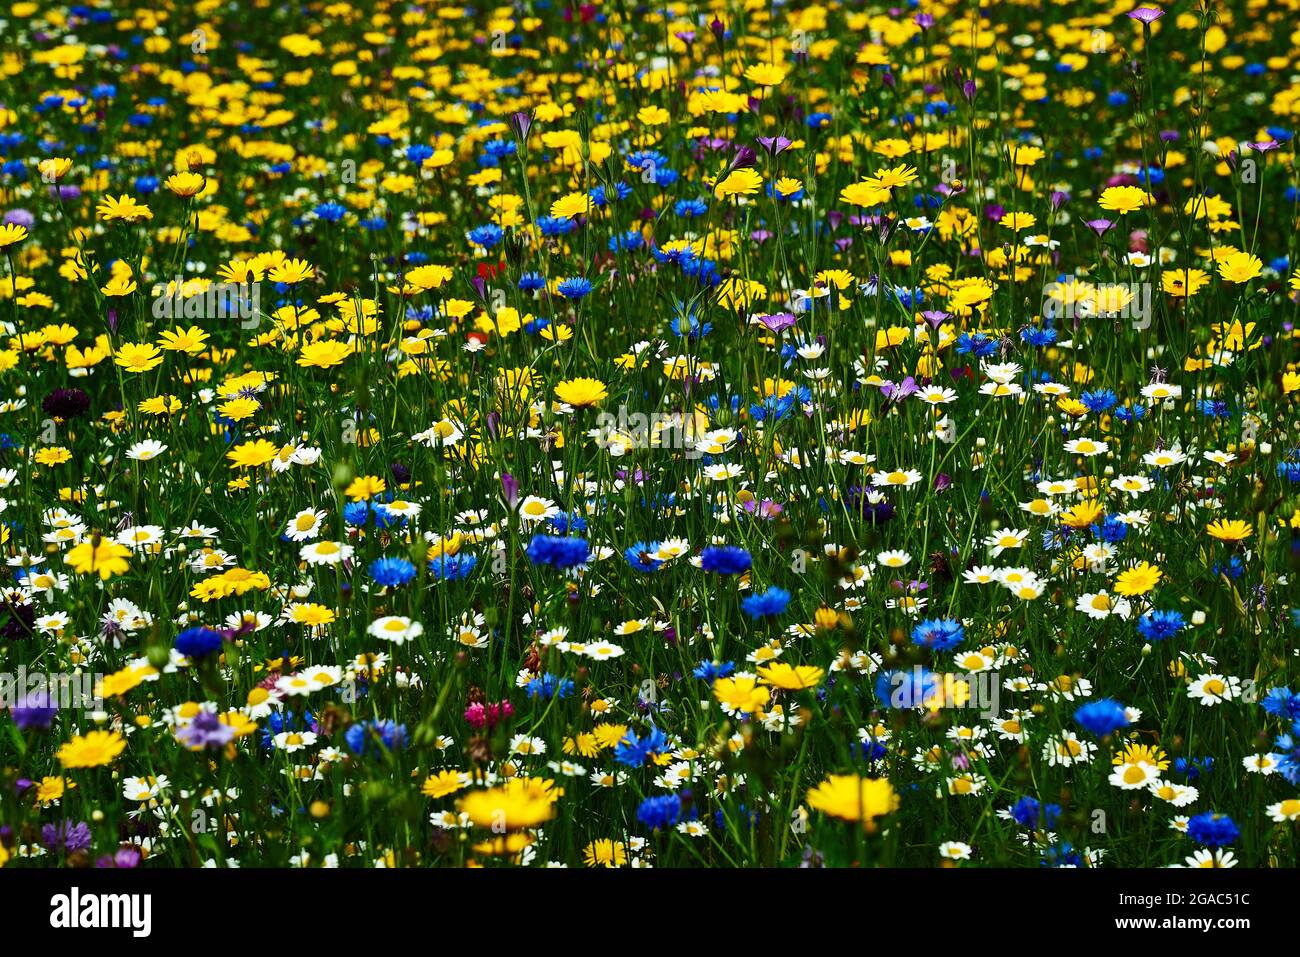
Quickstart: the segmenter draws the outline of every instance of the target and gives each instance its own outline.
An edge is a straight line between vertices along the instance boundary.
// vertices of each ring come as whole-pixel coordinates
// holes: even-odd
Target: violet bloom
[[[16,208],[6,212],[0,224],[12,224],[29,228],[33,226],[35,221],[34,215],[28,210],[21,208]]]
[[[126,847],[119,849],[114,855],[103,855],[96,861],[96,867],[101,869],[108,868],[128,869],[137,867],[142,859],[140,852],[137,848]]]
[[[200,750],[204,748],[220,748],[232,740],[235,734],[235,729],[221,722],[216,714],[204,711],[198,714],[188,725],[176,732],[176,738],[192,750]]]
[[[1095,219],[1084,222],[1091,229],[1099,236],[1103,234],[1113,227],[1114,223],[1106,219]]]
[[[50,727],[57,712],[47,692],[40,691],[29,694],[20,702],[10,708],[10,713],[19,730],[46,730]]]
[[[892,402],[899,402],[918,391],[918,386],[913,376],[907,376],[902,383],[897,384],[889,380],[882,382],[879,387],[882,394]]]
[[[61,821],[58,825],[48,824],[44,825],[41,830],[42,842],[48,850],[55,851],[61,848],[66,851],[73,852],[84,850],[91,846],[92,838],[90,829],[84,821],[73,825],[66,821]]]
[[[1129,18],[1140,21],[1145,25],[1149,25],[1160,18],[1164,15],[1164,11],[1158,8],[1152,7],[1139,7],[1126,14]]]
[[[926,310],[921,313],[922,317],[936,330],[946,321],[951,318],[951,314],[945,311],[937,310]]]
[[[792,140],[779,135],[775,137],[758,137],[757,142],[771,155],[776,156],[792,146]]]
[[[760,323],[773,332],[778,332],[791,327],[797,322],[796,316],[790,313],[782,312],[781,313],[760,315],[756,317]]]
[[[504,497],[509,507],[513,508],[519,499],[520,484],[513,477],[510,473],[501,473],[501,481]]]
[[[520,139],[526,140],[531,127],[532,119],[531,115],[525,112],[520,111],[512,114],[511,123]]]

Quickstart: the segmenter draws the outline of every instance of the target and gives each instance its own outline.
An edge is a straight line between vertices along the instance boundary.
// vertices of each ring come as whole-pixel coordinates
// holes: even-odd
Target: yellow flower
[[[592,201],[589,195],[584,192],[570,193],[551,204],[550,215],[555,218],[569,219],[586,214],[591,210]]]
[[[1096,499],[1084,499],[1061,514],[1060,521],[1071,528],[1085,528],[1093,524],[1102,514],[1105,510],[1104,504]]]
[[[452,770],[442,770],[428,777],[423,784],[421,791],[425,796],[437,799],[461,790],[469,784],[469,776],[464,772]]]
[[[770,691],[765,687],[759,685],[757,679],[751,676],[717,678],[714,684],[714,696],[723,705],[737,712],[746,712],[761,713],[764,707],[770,699]]]
[[[39,161],[37,167],[43,181],[48,182],[55,182],[62,178],[72,167],[73,163],[72,159],[61,157],[53,157]]]
[[[206,183],[205,177],[200,174],[186,171],[175,174],[169,177],[165,182],[166,187],[177,196],[188,198],[194,196],[203,190]]]
[[[295,259],[288,259],[276,264],[268,271],[268,278],[273,282],[277,283],[294,284],[310,278],[315,274],[314,267],[305,260]]]
[[[188,329],[178,327],[160,334],[159,343],[163,349],[170,351],[179,351],[194,355],[202,353],[206,346],[209,337],[207,333],[198,326],[192,326]]]
[[[604,384],[597,379],[589,378],[575,378],[559,383],[555,388],[556,398],[561,402],[577,407],[583,407],[594,406],[607,397],[607,390]]]
[[[744,75],[746,79],[758,86],[778,86],[785,78],[788,72],[783,66],[767,63],[760,63],[745,70]]]
[[[737,195],[751,195],[758,192],[762,185],[762,176],[755,170],[747,166],[733,171],[717,183],[714,188],[714,195],[720,199]]]
[[[823,669],[807,665],[795,666],[782,662],[778,662],[756,669],[762,682],[785,690],[798,690],[816,687],[826,674]]]
[[[809,806],[831,816],[850,821],[860,821],[869,828],[875,818],[890,813],[899,807],[900,800],[887,779],[864,778],[856,774],[848,775],[831,775],[815,788],[809,790],[806,798]]]
[[[340,364],[355,350],[351,344],[338,340],[328,339],[311,343],[303,347],[297,361],[297,365],[306,367],[329,368]]]
[[[24,226],[14,223],[7,223],[0,226],[0,249],[6,248],[10,246],[18,243],[26,239],[28,235],[28,231]]]
[[[892,195],[890,189],[881,185],[878,181],[866,180],[846,187],[842,190],[839,197],[840,201],[850,205],[865,207],[873,207],[881,205],[889,201]]]
[[[61,446],[53,446],[40,449],[33,456],[35,463],[43,466],[50,467],[70,461],[73,456],[69,450]]]
[[[1162,291],[1177,298],[1188,298],[1193,297],[1210,281],[1207,273],[1200,269],[1169,270],[1162,274],[1161,281]]]
[[[127,547],[115,541],[95,536],[72,548],[64,557],[64,561],[80,574],[97,573],[103,581],[115,575],[122,574],[128,570],[129,565],[126,559],[130,552]]]
[[[1142,595],[1150,591],[1162,579],[1162,572],[1160,568],[1143,561],[1137,565],[1122,572],[1116,580],[1113,590],[1119,595],[1128,596]]]
[[[114,360],[117,365],[121,366],[129,372],[140,373],[151,370],[163,362],[163,355],[156,346],[150,343],[123,343],[114,355]]]
[[[512,830],[535,827],[549,820],[555,813],[554,805],[563,791],[554,788],[552,780],[538,778],[514,777],[499,787],[471,792],[459,802],[459,808],[476,826]]]
[[[1253,528],[1251,524],[1243,520],[1235,520],[1221,519],[1210,523],[1207,527],[1207,533],[1212,537],[1218,540],[1232,542],[1241,541],[1253,535]]]
[[[1228,282],[1235,283],[1244,283],[1262,274],[1263,264],[1261,259],[1246,252],[1234,252],[1218,260],[1218,271],[1221,278]]]
[[[1113,186],[1104,190],[1098,201],[1099,207],[1125,215],[1140,208],[1154,204],[1154,200],[1146,190],[1136,186]]]
[[[626,866],[629,859],[627,846],[625,842],[608,839],[598,839],[589,843],[583,851],[584,864],[589,867],[598,867],[613,868]]]
[[[346,489],[344,494],[353,501],[367,500],[384,492],[387,486],[385,481],[382,477],[366,475],[355,478]]]
[[[246,442],[234,447],[226,456],[231,460],[233,468],[247,468],[258,467],[268,464],[277,456],[279,449],[277,445],[265,439],[259,439],[250,442]]]
[[[126,739],[117,732],[97,730],[74,738],[60,747],[57,755],[64,768],[87,768],[103,766],[110,763],[125,749]]]
[[[133,198],[125,194],[115,199],[110,196],[101,201],[96,208],[97,217],[104,221],[111,222],[119,220],[130,223],[134,223],[148,219],[152,219],[152,211],[146,206],[139,203]]]

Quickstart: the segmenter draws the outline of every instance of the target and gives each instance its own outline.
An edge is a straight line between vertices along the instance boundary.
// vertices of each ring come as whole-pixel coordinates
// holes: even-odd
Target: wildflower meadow
[[[1300,609],[1300,360],[1296,119],[1300,111],[1300,1],[1275,0],[908,2],[525,0],[509,4],[4,1],[0,33],[0,863],[2,868],[1292,868],[1300,864]]]

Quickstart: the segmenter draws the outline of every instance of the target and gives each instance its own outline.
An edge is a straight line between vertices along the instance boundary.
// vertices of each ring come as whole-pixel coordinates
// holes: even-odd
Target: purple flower
[[[760,315],[756,317],[760,323],[773,332],[778,332],[791,327],[796,324],[797,318],[792,314],[783,312],[781,313]]]
[[[89,827],[85,822],[79,822],[74,825],[67,821],[61,821],[58,825],[48,824],[44,825],[41,830],[42,842],[50,851],[57,851],[61,846],[63,850],[73,852],[87,849],[91,845],[92,837]]]
[[[914,377],[908,375],[902,382],[897,384],[890,380],[883,381],[879,387],[882,394],[889,400],[893,402],[899,402],[917,391],[918,387]]]
[[[96,862],[96,868],[112,868],[127,869],[137,867],[142,859],[140,851],[132,847],[125,847],[120,849],[112,855],[103,855]]]
[[[16,208],[5,213],[4,218],[0,220],[0,224],[13,224],[29,228],[33,226],[35,221],[34,215],[28,210],[21,208]]]
[[[772,156],[778,155],[787,149],[792,145],[792,141],[785,137],[779,135],[775,137],[758,137],[757,142]]]
[[[525,112],[520,111],[512,114],[511,123],[520,139],[527,139],[529,131],[531,127],[532,119],[531,115]]]
[[[502,473],[501,476],[504,497],[509,507],[513,508],[517,502],[519,497],[520,486],[510,473]]]
[[[176,738],[192,750],[200,750],[204,748],[220,748],[233,739],[235,732],[233,728],[219,720],[218,716],[210,712],[202,711],[185,727],[176,732]]]
[[[1139,21],[1146,25],[1150,24],[1164,15],[1164,11],[1158,8],[1152,7],[1139,7],[1127,13],[1128,17]]]
[[[10,713],[19,730],[46,730],[50,727],[57,712],[57,708],[53,706],[48,693],[42,691],[29,694],[19,703],[10,708]]]
[[[1114,223],[1106,219],[1100,218],[1086,221],[1085,225],[1091,229],[1099,236],[1103,234],[1113,227]]]

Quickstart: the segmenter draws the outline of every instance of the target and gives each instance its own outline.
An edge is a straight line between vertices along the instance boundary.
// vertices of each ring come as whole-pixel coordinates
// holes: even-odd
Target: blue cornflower
[[[1057,804],[1042,805],[1037,799],[1031,796],[1026,796],[1019,799],[1010,810],[1010,814],[1015,821],[1023,826],[1036,829],[1041,828],[1050,829],[1055,823],[1061,812],[1061,807]]]
[[[875,695],[884,707],[891,708],[908,709],[920,707],[926,702],[934,698],[940,690],[939,677],[924,666],[915,666],[909,670],[896,670],[883,671],[878,675],[874,687]]]
[[[588,526],[586,519],[579,515],[561,511],[554,516],[549,523],[550,528],[561,535],[573,532],[580,533],[585,532]]]
[[[1056,342],[1058,335],[1056,329],[1048,327],[1044,328],[1027,326],[1020,330],[1020,336],[1022,341],[1031,346],[1038,347],[1050,346]]]
[[[343,517],[346,524],[354,526],[365,526],[369,519],[371,509],[366,501],[351,502],[343,508]]]
[[[471,244],[486,249],[490,249],[500,243],[504,235],[502,228],[494,224],[488,224],[471,229],[466,235]]]
[[[633,767],[641,767],[647,760],[666,749],[668,744],[667,738],[663,731],[652,726],[643,738],[638,738],[635,732],[629,730],[615,748],[615,758],[619,763]]]
[[[534,292],[545,288],[546,282],[545,278],[540,274],[536,272],[530,272],[522,275],[519,279],[517,284],[519,289],[526,292]]]
[[[742,610],[752,619],[778,616],[784,612],[791,598],[791,593],[777,586],[772,586],[764,592],[752,594],[741,602]]]
[[[405,584],[415,577],[416,571],[416,566],[404,558],[394,557],[382,557],[372,562],[368,568],[369,575],[379,584],[386,587],[395,587]]]
[[[703,200],[697,199],[683,199],[678,201],[674,206],[674,214],[679,217],[689,219],[700,217],[706,215],[708,211],[708,206]]]
[[[592,291],[592,285],[590,281],[581,277],[574,277],[561,280],[556,287],[559,294],[567,299],[579,299],[584,297]]]
[[[1080,396],[1080,400],[1092,413],[1104,413],[1118,403],[1118,396],[1110,389],[1084,391]]]
[[[364,720],[353,723],[347,730],[344,736],[348,749],[356,756],[403,750],[407,741],[407,727],[392,720],[385,719],[376,721]]]
[[[650,542],[638,541],[624,550],[624,557],[629,566],[637,571],[649,573],[657,571],[662,567],[663,562],[652,557],[659,547],[659,542]]]
[[[911,640],[916,644],[928,649],[938,651],[946,651],[958,647],[964,639],[964,628],[960,621],[952,619],[929,619],[918,623],[911,632]]]
[[[586,563],[590,553],[589,543],[584,539],[573,536],[555,536],[538,534],[533,536],[526,550],[526,554],[534,564],[547,564],[559,569],[565,569]]]
[[[1137,626],[1140,634],[1148,641],[1163,641],[1177,634],[1185,625],[1185,619],[1179,611],[1151,610],[1140,618]]]
[[[654,830],[669,827],[677,823],[681,815],[682,809],[681,799],[676,794],[669,794],[645,798],[638,808],[637,815],[638,820]]]
[[[220,633],[207,627],[200,626],[187,629],[179,633],[175,640],[175,649],[181,654],[190,659],[200,659],[212,654],[220,649],[223,643],[223,638]]]
[[[1193,817],[1188,821],[1187,832],[1192,839],[1200,844],[1211,847],[1218,847],[1232,844],[1240,834],[1239,828],[1228,815],[1215,812],[1206,812]]]
[[[329,201],[318,205],[313,210],[313,214],[319,219],[326,222],[338,222],[346,215],[347,211],[345,207],[338,203],[333,201]]]
[[[1113,515],[1107,515],[1100,524],[1095,524],[1089,527],[1097,541],[1113,544],[1124,540],[1128,533],[1128,525]]]
[[[547,700],[554,698],[564,699],[572,695],[575,685],[571,679],[562,678],[550,673],[545,673],[531,679],[526,686],[528,697],[533,698],[541,698]]]
[[[1100,698],[1084,704],[1075,711],[1074,720],[1087,731],[1099,737],[1104,737],[1121,728],[1128,726],[1130,722],[1123,706],[1116,700],[1109,698]]]
[[[730,676],[735,670],[735,663],[729,661],[721,662],[705,661],[698,664],[691,674],[696,678],[707,682],[711,685],[717,678]]]
[[[556,237],[566,235],[578,229],[577,221],[562,217],[540,216],[536,224],[544,237]]]
[[[406,159],[416,165],[419,165],[434,155],[434,150],[430,146],[423,144],[414,144],[406,148],[405,155]]]
[[[435,580],[455,581],[467,578],[476,566],[478,561],[477,556],[463,552],[452,555],[442,555],[429,561],[428,567]]]
[[[1261,707],[1270,714],[1292,720],[1300,717],[1300,696],[1292,692],[1289,687],[1282,686],[1272,688],[1267,692],[1261,702]]]
[[[704,571],[724,575],[737,575],[749,570],[752,565],[752,557],[748,551],[738,546],[707,546],[701,552],[701,564]]]
[[[1144,418],[1147,412],[1147,407],[1140,405],[1126,405],[1116,409],[1112,416],[1124,424],[1131,424]]]
[[[958,338],[954,347],[956,352],[961,355],[972,354],[979,358],[988,357],[997,351],[997,342],[982,333],[962,333]]]

